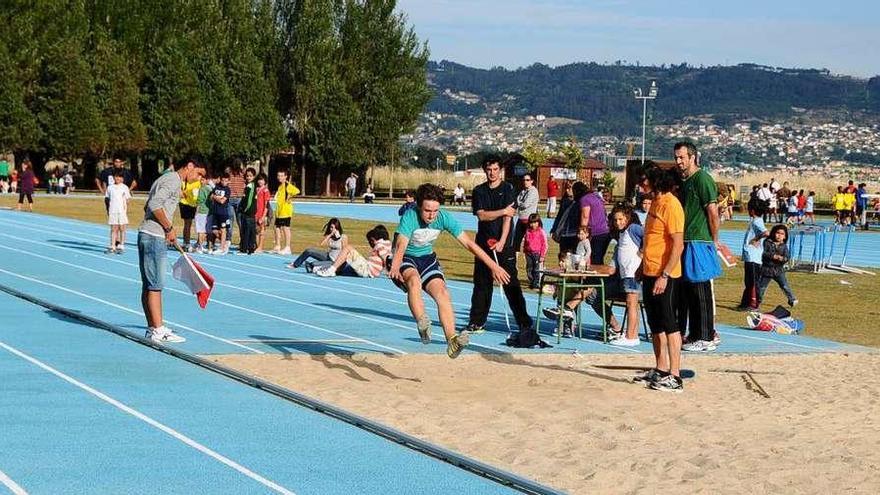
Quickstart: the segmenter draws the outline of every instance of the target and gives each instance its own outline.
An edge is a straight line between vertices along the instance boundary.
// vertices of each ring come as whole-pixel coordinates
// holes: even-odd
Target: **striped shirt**
[[[390,256],[392,247],[391,241],[383,239],[378,239],[375,244],[368,259],[369,265],[370,277],[376,278],[381,274],[385,267],[385,261],[388,256]]]

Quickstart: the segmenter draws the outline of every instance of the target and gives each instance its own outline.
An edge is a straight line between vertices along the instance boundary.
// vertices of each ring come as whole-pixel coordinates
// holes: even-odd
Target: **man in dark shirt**
[[[133,193],[137,186],[137,182],[130,170],[124,168],[125,162],[118,156],[113,159],[113,166],[104,168],[95,180],[96,186],[100,192],[105,196],[105,208],[109,213],[109,197],[107,193],[107,187],[115,183],[114,178],[117,171],[123,173],[123,182]]]
[[[517,272],[516,258],[511,221],[516,213],[514,206],[516,195],[512,185],[503,181],[499,159],[493,156],[488,156],[482,166],[488,181],[474,188],[472,195],[472,204],[473,212],[478,218],[478,227],[476,237],[476,243],[499,263],[510,276],[510,282],[504,285],[504,292],[520,331],[519,340],[528,337],[534,341],[527,345],[538,344],[537,336],[534,332],[532,318],[528,315]],[[491,305],[493,289],[493,280],[492,271],[479,259],[475,257],[473,278],[474,284],[471,302],[470,317],[467,330],[472,333],[482,333]],[[511,341],[518,340],[512,337]]]

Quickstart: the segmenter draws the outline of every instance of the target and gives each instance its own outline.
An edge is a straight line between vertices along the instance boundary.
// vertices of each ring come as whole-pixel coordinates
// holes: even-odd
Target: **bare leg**
[[[681,351],[682,340],[680,332],[673,332],[669,334],[666,334],[667,340],[669,361],[670,363],[669,372],[676,377],[680,377]]]
[[[350,245],[346,245],[340,252],[336,259],[333,263],[328,269],[334,272],[341,266],[345,263],[348,258],[349,254],[354,250]]]
[[[162,291],[150,291],[143,288],[141,297],[142,305],[148,327],[156,329],[163,326],[162,303]]]
[[[120,247],[124,247],[126,239],[126,236],[127,224],[122,224],[124,225],[119,225],[118,241],[120,245]]]
[[[275,234],[274,246],[273,251],[278,251],[282,248],[280,247],[281,237],[282,233],[281,235],[282,230],[279,226],[274,228]]]
[[[635,293],[626,293],[626,308],[627,318],[626,339],[638,339],[639,315],[639,306],[638,302],[639,298],[639,294]]]
[[[117,242],[117,226],[115,225],[110,225],[110,243],[109,245],[110,249],[115,249]]]
[[[262,248],[264,236],[265,227],[261,221],[257,226],[256,245],[255,253],[259,253],[264,252]]]
[[[438,308],[439,317],[447,342],[451,340],[456,334],[455,329],[455,317],[449,292],[444,280],[440,278],[435,278],[428,283],[425,289],[437,304]],[[414,277],[418,281],[418,277]]]
[[[422,296],[421,281],[418,272],[414,269],[408,269],[403,275],[405,283],[407,287],[407,300],[412,316],[418,321],[425,313],[424,302]]]
[[[656,369],[663,371],[668,371],[669,369],[667,350],[668,341],[666,332],[657,332],[653,334],[652,341],[656,364]],[[679,341],[680,343],[680,336]]]
[[[191,236],[192,224],[193,220],[191,219],[184,219],[183,234],[183,239],[184,247],[190,246]]]
[[[285,238],[285,249],[290,250],[291,246],[291,228],[289,227],[283,227],[283,231]]]

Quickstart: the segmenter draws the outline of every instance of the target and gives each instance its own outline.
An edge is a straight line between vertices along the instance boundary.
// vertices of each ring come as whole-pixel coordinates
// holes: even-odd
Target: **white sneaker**
[[[337,276],[335,270],[330,267],[326,267],[328,268],[321,268],[315,269],[313,273],[321,277],[333,277]]]
[[[216,248],[211,253],[211,254],[216,256],[219,255],[223,255],[224,253],[222,249]]]
[[[281,251],[279,247],[277,246],[275,246],[270,252],[273,254],[280,254]]]
[[[175,333],[166,327],[164,327],[153,329],[148,329],[144,337],[156,342],[161,343],[181,343],[186,341],[185,338]]]
[[[291,255],[291,251],[290,248],[284,248],[278,252],[278,254],[285,255]]]
[[[697,340],[697,341],[692,342],[682,345],[682,350],[688,352],[708,352],[716,350],[717,346],[714,342],[710,341]]]
[[[608,342],[611,345],[625,347],[633,347],[638,346],[640,342],[638,338],[633,339],[629,339],[625,337],[618,337],[620,338],[613,339]]]

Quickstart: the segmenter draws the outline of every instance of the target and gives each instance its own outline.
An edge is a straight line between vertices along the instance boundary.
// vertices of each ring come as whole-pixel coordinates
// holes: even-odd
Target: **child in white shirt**
[[[124,177],[122,173],[114,174],[114,183],[107,188],[107,193],[109,200],[109,206],[108,210],[109,218],[108,222],[110,226],[110,245],[105,252],[107,254],[123,254],[124,249],[126,229],[129,222],[127,215],[128,202],[131,198],[129,187],[124,184]]]

